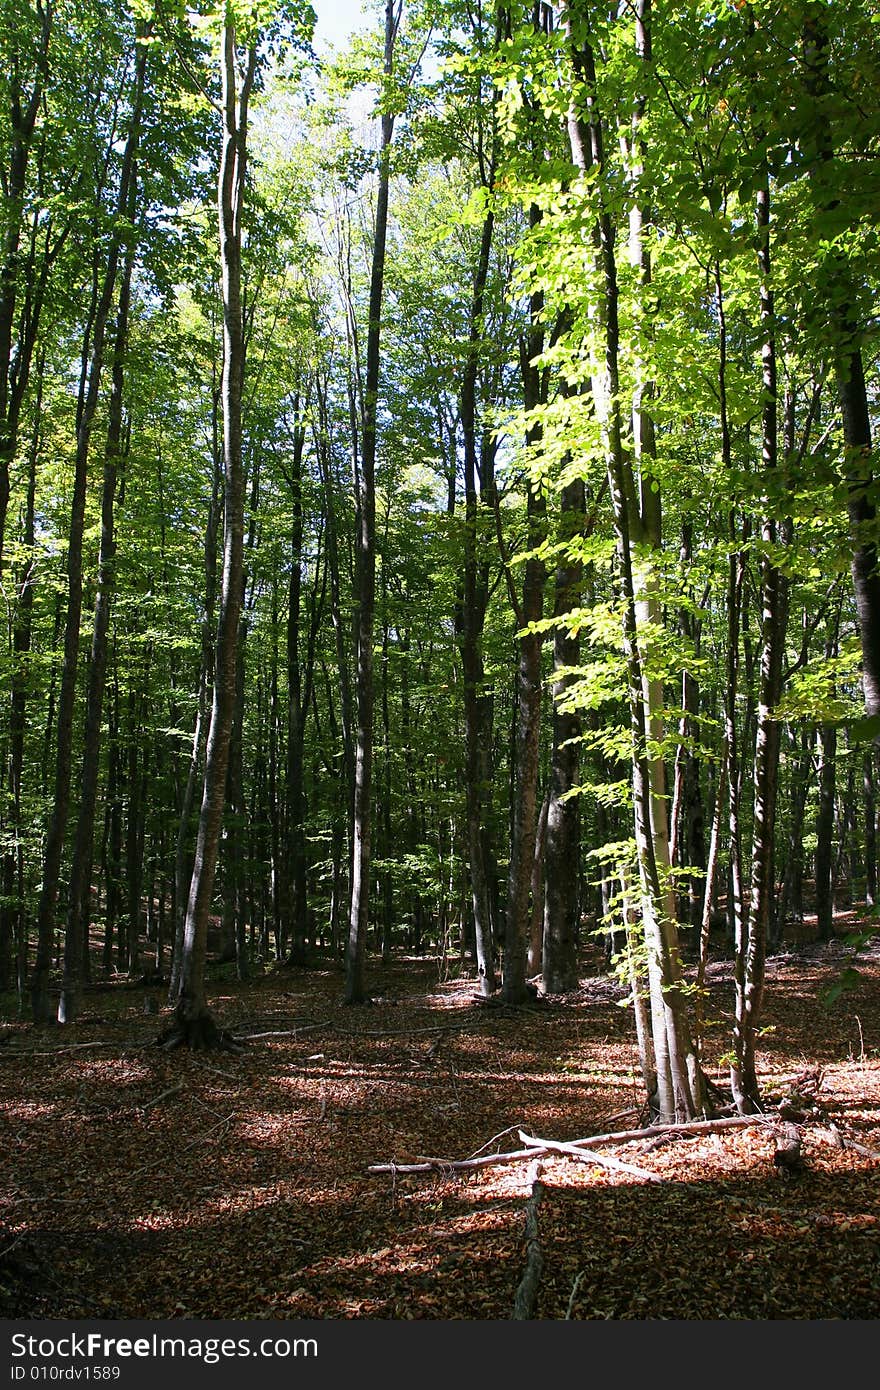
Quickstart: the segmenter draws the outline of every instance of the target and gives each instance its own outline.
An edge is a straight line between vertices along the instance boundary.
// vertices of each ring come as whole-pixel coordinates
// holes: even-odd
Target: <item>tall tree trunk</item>
[[[42,423],[42,362],[38,366],[34,422],[28,457],[27,485],[22,539],[24,554],[16,576],[17,602],[12,640],[14,662],[9,720],[8,789],[11,807],[7,833],[11,842],[4,851],[2,872],[3,898],[0,904],[0,991],[8,989],[12,982],[14,959],[17,987],[20,999],[25,986],[26,950],[22,806],[27,704],[29,691],[35,578],[35,506],[38,456],[40,451]]]
[[[87,948],[102,719],[107,662],[110,612],[115,586],[115,562],[116,550],[114,514],[119,470],[125,445],[123,438],[123,398],[134,243],[130,244],[125,254],[113,346],[112,387],[109,405],[102,492],[100,553],[87,690],[79,805],[72,861],[64,953],[64,975],[58,1009],[58,1022],[70,1022],[78,1013],[84,947]],[[133,220],[137,181],[133,173],[128,217]]]
[[[359,486],[359,523],[356,580],[357,723],[355,751],[351,870],[346,958],[345,1003],[358,1005],[367,999],[365,965],[370,899],[374,685],[372,645],[375,602],[375,477],[380,356],[380,337],[385,268],[390,184],[390,151],[396,118],[385,108],[381,116],[379,173],[370,283],[366,370]],[[401,13],[397,0],[385,0],[384,75],[389,80],[393,72],[396,35]]]
[[[578,711],[565,701],[580,659],[580,641],[578,635],[561,622],[554,632],[554,661],[552,739],[545,856],[546,880],[543,938],[543,988],[545,994],[563,993],[576,988],[578,981],[577,948],[580,901],[580,796],[573,794],[578,782],[581,721]],[[559,621],[580,604],[582,598],[583,566],[577,558],[564,553],[558,564],[555,583],[554,615]],[[582,479],[575,479],[562,490],[560,536],[568,541],[585,530],[585,488]]]
[[[681,967],[670,866],[664,763],[658,751],[662,738],[662,685],[647,674],[646,659],[660,604],[648,578],[641,581],[638,594],[634,583],[633,542],[643,540],[647,558],[659,542],[659,493],[652,493],[644,473],[640,507],[631,459],[624,447],[621,416],[619,365],[619,292],[615,249],[616,229],[607,201],[603,122],[595,107],[596,76],[594,54],[589,42],[573,45],[568,4],[564,10],[576,89],[568,124],[574,162],[584,174],[589,173],[597,208],[594,240],[600,289],[594,309],[598,336],[593,395],[600,422],[613,510],[624,615],[623,641],[627,668],[632,755],[634,825],[647,956],[657,1093],[651,1099],[664,1121],[693,1118],[703,1106],[702,1081],[681,987]],[[650,453],[650,419],[643,394],[636,402],[635,437],[644,454]],[[637,41],[644,60],[651,58],[647,7],[640,3],[637,14]]]
[[[55,931],[55,915],[70,793],[72,749],[83,588],[82,564],[89,451],[103,368],[106,328],[114,295],[122,245],[122,232],[118,229],[113,233],[102,283],[95,302],[91,336],[90,360],[85,364],[78,403],[75,461],[67,555],[67,608],[64,633],[64,653],[58,704],[56,751],[52,807],[47,831],[37,923],[37,954],[31,981],[31,998],[34,1021],[45,1022],[50,1016],[49,980]],[[138,44],[129,128],[123,155],[116,209],[117,229],[121,227],[130,203],[140,126],[145,77],[149,46]]]
[[[833,935],[834,900],[833,885],[833,851],[837,750],[837,728],[832,723],[822,723],[818,731],[820,755],[819,768],[819,796],[816,823],[816,846],[814,863],[817,924],[818,938],[824,942],[830,941]],[[833,659],[837,653],[837,633],[838,621],[836,613],[832,619],[825,647],[825,659]]]
[[[244,529],[244,475],[242,455],[242,395],[245,351],[241,291],[241,219],[244,190],[249,100],[257,67],[257,47],[248,49],[240,92],[237,87],[237,57],[235,29],[228,21],[222,30],[222,81],[223,139],[218,182],[218,206],[224,328],[223,378],[221,386],[225,493],[223,563],[211,718],[207,741],[203,793],[186,918],[175,1017],[175,1029],[168,1041],[180,1041],[194,1047],[215,1045],[221,1039],[207,1006],[205,976],[209,917],[225,799],[230,738],[235,704],[238,631],[242,604]]]
[[[527,996],[526,977],[530,914],[530,895],[535,844],[542,691],[541,656],[544,635],[533,626],[542,619],[545,566],[538,553],[546,530],[546,504],[536,485],[528,484],[527,504],[529,557],[525,560],[522,601],[516,608],[519,659],[515,691],[514,756],[510,855],[505,923],[502,995],[506,1004],[521,1004]],[[529,329],[520,347],[524,405],[527,412],[534,412],[546,399],[546,374],[539,361],[545,342],[540,320],[544,297],[536,292],[531,296]],[[540,442],[542,430],[533,418],[527,429],[527,448],[532,449]],[[539,209],[533,205],[531,212],[532,227],[541,219]]]
[[[212,490],[203,548],[205,585],[198,684],[194,727],[186,778],[180,805],[175,850],[173,913],[174,935],[168,997],[169,1003],[175,1004],[178,998],[189,887],[192,879],[192,858],[189,849],[190,824],[196,799],[207,734],[206,719],[215,655],[215,634],[217,583],[217,546],[221,501],[221,449],[218,424],[219,390],[215,390],[212,397],[213,457]]]
[[[305,425],[298,418],[294,427],[291,465],[287,478],[291,494],[293,520],[291,538],[287,631],[288,717],[286,773],[287,793],[287,844],[285,886],[291,963],[305,965],[307,918],[307,866],[306,861],[304,772],[303,759],[307,703],[303,696],[303,675],[301,667],[299,638],[302,580],[303,518],[303,458],[306,436]]]
[[[750,899],[746,932],[739,930],[735,944],[734,969],[735,998],[734,1055],[730,1070],[733,1097],[740,1113],[751,1113],[761,1107],[756,1070],[756,1031],[763,999],[765,961],[775,883],[773,874],[781,724],[774,712],[780,696],[785,634],[785,608],[784,581],[772,555],[778,539],[771,495],[778,480],[777,419],[777,377],[774,304],[771,277],[771,222],[769,176],[765,165],[763,187],[758,191],[756,210],[760,283],[760,312],[762,331],[762,465],[766,486],[762,539],[765,548],[761,566],[761,656],[754,770],[754,823]]]
[[[492,895],[489,882],[488,804],[491,798],[491,700],[486,690],[482,644],[488,597],[488,561],[480,555],[479,535],[480,501],[491,499],[494,482],[494,443],[487,439],[478,462],[476,394],[479,351],[483,333],[483,306],[495,218],[491,210],[484,218],[478,260],[474,278],[469,333],[468,354],[462,376],[460,406],[464,462],[464,569],[460,624],[460,645],[462,662],[466,768],[465,781],[467,839],[478,983],[484,997],[491,995],[496,987]]]
[[[49,51],[54,15],[54,0],[37,0],[36,9],[40,31],[34,50],[32,82],[29,93],[22,88],[21,77],[28,56],[16,47],[7,57],[5,80],[10,122],[8,137],[8,164],[3,181],[4,225],[0,265],[0,569],[2,565],[7,513],[10,494],[10,468],[16,453],[20,414],[36,337],[37,315],[32,312],[24,318],[25,331],[18,343],[14,341],[20,270],[19,260],[29,159],[49,71]]]
[[[863,686],[867,716],[880,718],[880,550],[877,539],[877,513],[871,455],[872,447],[871,421],[862,351],[863,328],[856,321],[853,305],[854,289],[850,268],[838,251],[832,249],[827,298],[821,307],[835,331],[834,371],[840,404],[844,441],[843,477],[848,489],[848,509],[852,549],[851,569],[863,658]],[[831,88],[828,37],[820,7],[815,8],[805,17],[803,33],[805,85],[819,112]],[[835,171],[833,135],[825,116],[817,118],[812,179],[819,187],[819,202],[824,211],[831,211],[840,202],[835,186],[822,188],[824,174]]]

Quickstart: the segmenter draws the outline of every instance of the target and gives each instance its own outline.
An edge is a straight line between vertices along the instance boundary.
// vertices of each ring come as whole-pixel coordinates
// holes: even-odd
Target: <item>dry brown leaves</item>
[[[560,1140],[633,1124],[641,1100],[630,1020],[611,982],[594,973],[576,994],[519,1012],[485,1007],[468,981],[439,984],[434,961],[408,961],[372,977],[381,998],[369,1009],[345,1009],[336,971],[279,972],[253,984],[217,987],[212,998],[219,1020],[239,1035],[263,1033],[241,1056],[164,1054],[152,1046],[157,1021],[144,1018],[142,992],[116,985],[94,990],[82,1019],[65,1030],[9,1024],[0,1038],[0,1148],[6,1155],[0,1203],[0,1315],[8,1317],[508,1319],[523,1265],[523,1205],[528,1195],[527,1164],[460,1175],[369,1177],[368,1164],[428,1155],[455,1158],[518,1146],[517,1127]],[[774,1136],[766,1125],[669,1143],[628,1145],[619,1156],[666,1179],[650,1184],[586,1163],[546,1158],[539,1227],[545,1264],[537,1312],[541,1318],[875,1318],[880,1308],[880,1163],[834,1144],[830,1124],[869,1147],[880,1148],[880,958],[861,963],[861,984],[827,1010],[815,1001],[842,966],[833,948],[771,961],[760,1059],[765,1093],[776,1100],[804,1078],[817,1112],[802,1129],[807,1172],[788,1180],[773,1169]],[[712,970],[710,1057],[729,1045],[730,971],[722,964]]]

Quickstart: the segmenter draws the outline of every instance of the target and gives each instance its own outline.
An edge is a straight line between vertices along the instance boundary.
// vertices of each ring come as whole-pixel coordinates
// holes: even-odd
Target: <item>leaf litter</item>
[[[0,1136],[6,1157],[0,1197],[0,1316],[11,1318],[264,1318],[510,1319],[525,1262],[524,1220],[532,1188],[526,1162],[455,1172],[368,1174],[370,1165],[468,1157],[520,1148],[519,1130],[558,1141],[639,1126],[641,1087],[631,1025],[617,989],[590,956],[580,990],[518,1011],[481,1003],[470,979],[439,981],[436,961],[411,959],[372,973],[381,993],[369,1009],[344,1008],[337,970],[275,971],[254,982],[216,984],[212,1004],[222,1025],[251,1040],[240,1056],[165,1054],[154,1046],[156,1022],[144,1019],[142,991],[121,985],[96,986],[81,1019],[63,1029],[12,1023],[0,1035]],[[806,1168],[791,1177],[775,1168],[772,1117],[718,1133],[639,1140],[602,1151],[661,1182],[560,1153],[543,1154],[537,1229],[543,1261],[533,1316],[545,1319],[877,1318],[880,1307],[880,960],[875,950],[861,960],[858,983],[826,1008],[816,1002],[840,974],[835,951],[814,949],[773,958],[758,1060],[767,1105],[794,1106]],[[707,1070],[721,1086],[730,1006],[729,965],[711,970]]]

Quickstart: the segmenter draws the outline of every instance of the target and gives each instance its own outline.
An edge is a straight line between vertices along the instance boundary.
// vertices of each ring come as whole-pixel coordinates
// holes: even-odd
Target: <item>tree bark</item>
[[[222,146],[218,182],[219,239],[222,282],[224,356],[221,388],[225,493],[223,563],[211,718],[207,741],[203,793],[185,927],[174,1022],[182,1041],[196,1047],[216,1044],[219,1035],[207,1006],[205,980],[208,926],[226,790],[230,739],[235,701],[238,632],[242,603],[244,523],[244,475],[242,455],[242,395],[245,350],[241,293],[241,220],[244,191],[249,100],[257,66],[257,47],[250,47],[240,92],[237,88],[237,57],[235,29],[228,21],[222,30]]]
[[[773,871],[781,725],[774,712],[780,696],[785,636],[785,582],[771,555],[777,543],[777,526],[768,495],[761,535],[765,548],[761,566],[761,656],[754,770],[754,824],[750,900],[746,931],[738,931],[734,949],[735,1017],[733,1034],[734,1056],[730,1070],[733,1096],[740,1113],[747,1114],[761,1109],[756,1069],[756,1032],[763,1000],[765,962],[775,884]],[[769,494],[778,476],[777,423],[777,380],[774,303],[771,279],[771,220],[769,178],[765,165],[763,187],[758,191],[756,209],[762,341],[762,466]]]
[[[64,953],[64,975],[58,1009],[58,1022],[70,1022],[77,1014],[90,917],[91,884],[104,694],[107,664],[110,615],[116,579],[116,549],[114,513],[120,465],[124,457],[123,420],[123,401],[134,244],[130,243],[125,254],[113,345],[112,386],[108,412],[101,508],[101,532],[97,589],[94,607],[93,632],[88,673],[79,805],[72,860]],[[128,217],[133,221],[137,192],[137,176],[133,172]]]
[[[32,1014],[36,1022],[46,1022],[50,1016],[49,981],[55,932],[55,913],[70,794],[72,749],[83,588],[82,564],[89,451],[103,368],[106,328],[114,294],[122,246],[121,225],[129,206],[140,127],[148,47],[139,44],[128,133],[122,159],[116,209],[117,226],[112,237],[102,283],[95,302],[91,336],[91,351],[82,376],[77,411],[76,445],[66,568],[68,593],[64,633],[64,654],[58,702],[56,750],[52,806],[47,832],[37,922],[37,954],[31,981]]]
[[[396,118],[386,110],[381,115],[378,186],[370,284],[366,370],[359,486],[359,519],[356,584],[357,727],[355,750],[351,872],[346,957],[345,1003],[358,1005],[366,1001],[366,948],[369,919],[372,815],[373,718],[374,714],[373,631],[375,604],[375,477],[382,304],[384,287],[390,182],[390,151]],[[387,80],[393,74],[395,42],[400,13],[394,0],[385,0],[384,74]]]
[[[554,631],[554,662],[552,734],[545,857],[546,879],[543,937],[543,986],[545,994],[563,993],[578,987],[577,945],[580,908],[580,852],[581,822],[580,795],[572,794],[579,781],[581,717],[566,699],[580,659],[580,638],[562,622]],[[582,603],[583,565],[576,557],[564,554],[558,564],[555,583],[554,615],[559,621]],[[585,531],[585,487],[582,479],[575,479],[562,489],[560,529],[561,538],[569,539]]]

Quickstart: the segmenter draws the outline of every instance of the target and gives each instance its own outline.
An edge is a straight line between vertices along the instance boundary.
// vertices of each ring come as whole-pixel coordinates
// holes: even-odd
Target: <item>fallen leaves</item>
[[[407,962],[382,976],[383,998],[364,1016],[342,1008],[336,971],[270,977],[226,992],[222,1025],[253,1037],[245,1053],[214,1060],[156,1051],[137,991],[108,991],[100,997],[101,1021],[86,1014],[63,1034],[16,1025],[0,1059],[0,1110],[9,1187],[0,1194],[0,1316],[278,1318],[509,1318],[525,1265],[523,1234],[527,1171],[512,1165],[457,1174],[366,1176],[369,1164],[439,1153],[474,1157],[508,1147],[518,1128],[562,1140],[637,1121],[636,1058],[629,1025],[609,981],[594,975],[562,1002],[521,1014],[481,1007],[469,982],[436,984],[432,962]],[[819,1011],[814,999],[833,972],[833,960],[776,958],[761,1057],[762,1083],[768,1096],[796,1098],[809,1114],[800,1130],[807,1171],[784,1183],[773,1170],[773,1131],[756,1124],[677,1140],[639,1138],[618,1155],[657,1181],[546,1153],[538,1230],[544,1261],[535,1314],[542,1318],[876,1317],[880,1293],[880,1131],[880,961],[867,957],[857,1000]],[[719,1001],[730,992],[722,970],[710,976]],[[720,1053],[726,1042],[720,1029],[710,1037]]]

